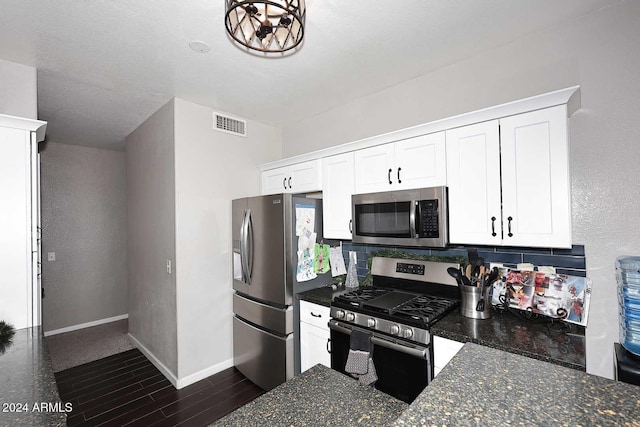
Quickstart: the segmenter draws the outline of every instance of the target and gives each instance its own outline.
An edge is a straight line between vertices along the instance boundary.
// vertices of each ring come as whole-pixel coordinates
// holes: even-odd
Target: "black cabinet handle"
[[[311,316],[318,318],[320,318],[323,316],[320,314],[316,314],[312,312],[310,312]]]
[[[352,218],[349,222],[349,232],[352,233],[353,233],[352,226],[352,222],[353,224]]]
[[[495,231],[495,224],[496,218],[497,217],[493,216],[491,218],[492,223],[491,228],[492,226],[492,234],[491,234],[494,238],[497,235]]]
[[[330,345],[331,340],[330,337],[327,341],[326,348],[327,352],[330,354],[331,354]]]
[[[391,184],[392,184],[391,178],[390,178],[392,171],[392,169],[389,169],[388,172],[388,183]]]
[[[401,169],[402,168],[398,167],[397,176],[398,183],[401,183],[400,174]]]
[[[284,178],[283,181],[283,187],[284,189],[288,188],[286,186],[286,178]]]
[[[291,177],[289,177],[288,180],[289,189],[293,188],[291,186]]]
[[[508,237],[513,237],[513,233],[511,231],[511,221],[514,219],[510,216],[506,219],[508,219]]]

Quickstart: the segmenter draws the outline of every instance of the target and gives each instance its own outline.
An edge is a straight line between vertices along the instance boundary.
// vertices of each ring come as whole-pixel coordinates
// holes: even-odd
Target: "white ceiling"
[[[622,0],[307,0],[307,18],[304,44],[295,54],[282,58],[256,57],[235,46],[224,32],[224,0],[0,0],[0,58],[37,67],[39,118],[48,121],[48,139],[56,142],[123,150],[125,137],[173,96],[212,107],[216,110],[282,127],[315,115],[532,33],[564,25],[569,21]],[[198,54],[188,47],[190,40],[202,40],[212,47],[208,54]]]

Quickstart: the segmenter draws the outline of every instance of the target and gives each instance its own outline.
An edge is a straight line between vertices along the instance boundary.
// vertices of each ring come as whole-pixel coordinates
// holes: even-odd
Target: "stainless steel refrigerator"
[[[297,282],[296,276],[298,241],[296,234],[296,206],[314,210],[314,228],[320,243],[322,234],[322,200],[289,194],[278,194],[239,199],[232,202],[233,250],[233,287],[235,291],[233,298],[233,336],[234,364],[246,377],[265,390],[269,390],[291,378],[300,371],[299,320],[299,307],[294,298],[295,294],[331,283],[330,273],[318,276],[311,281]]]

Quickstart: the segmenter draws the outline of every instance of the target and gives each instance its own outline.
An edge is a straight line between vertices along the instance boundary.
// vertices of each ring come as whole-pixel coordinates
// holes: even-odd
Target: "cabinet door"
[[[502,172],[504,245],[517,246],[571,247],[571,209],[568,152],[568,139],[566,105],[559,106],[505,118],[500,120]]]
[[[319,363],[330,368],[331,363],[328,348],[330,335],[329,328],[321,328],[304,322],[300,322],[301,365],[301,372],[303,372]]]
[[[0,127],[0,192],[2,199],[2,208],[0,212],[0,268],[2,272],[0,283],[0,318],[18,329],[33,326],[33,290],[32,275],[33,261],[31,227],[32,221],[31,198],[31,155],[30,132],[20,129]]]
[[[433,337],[434,361],[434,378],[441,371],[458,352],[464,345],[463,343],[436,336]]]
[[[319,191],[322,189],[321,184],[321,176],[320,159],[318,159],[289,166],[289,178],[287,178],[288,192],[300,193],[303,192]]]
[[[449,218],[450,242],[460,244],[500,245],[502,239],[500,226],[501,216],[500,183],[500,151],[498,121],[494,120],[446,131],[446,144],[447,184],[449,188]]]
[[[396,178],[394,174],[394,144],[390,143],[355,151],[354,155],[355,169],[355,194],[378,192],[391,190],[396,182]]]
[[[288,168],[279,168],[275,169],[269,170],[262,172],[262,195],[283,193],[288,191],[287,180],[289,177],[288,172]]]
[[[351,197],[354,193],[355,185],[354,156],[353,152],[342,154],[325,158],[322,159],[323,217],[323,229],[324,237],[334,239],[351,240],[352,236],[351,231],[352,220],[351,203]]]
[[[446,166],[445,143],[445,132],[437,132],[439,133],[430,134],[395,142],[395,169],[393,173],[397,182],[397,188],[407,189],[438,186],[446,185]]]

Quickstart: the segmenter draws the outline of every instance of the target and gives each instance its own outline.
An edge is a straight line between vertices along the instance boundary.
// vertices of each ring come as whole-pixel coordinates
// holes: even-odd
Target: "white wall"
[[[561,27],[529,35],[500,47],[364,98],[283,129],[283,155],[287,157],[514,100],[574,85],[582,85],[582,107],[570,121],[574,243],[585,245],[588,274],[594,283],[587,335],[587,372],[611,378],[613,374],[613,342],[618,341],[618,317],[614,263],[617,256],[625,254],[640,255],[640,199],[637,184],[640,180],[640,145],[637,138],[640,133],[640,51],[637,45],[640,38],[640,1],[624,1],[567,23]]]
[[[33,119],[37,119],[37,75],[36,68],[0,59],[0,114],[4,114]]]
[[[167,274],[166,267],[167,258],[175,264],[176,249],[175,244],[175,189],[174,148],[174,104],[173,100],[155,113],[126,138],[127,200],[127,233],[129,304],[129,334],[149,352],[154,362],[159,362],[176,378],[178,371],[176,306],[176,274]]]
[[[46,296],[42,303],[43,328],[45,332],[73,326],[127,314],[126,177],[124,152],[47,142],[41,153],[41,203],[43,264],[42,269],[42,281]],[[51,262],[47,260],[47,252],[55,252],[56,260]]]
[[[212,109],[179,99],[175,99],[175,136],[176,258],[177,292],[178,367],[179,379],[213,373],[232,365],[231,201],[236,198],[260,194],[260,177],[258,165],[282,158],[281,135],[279,129],[249,120],[247,124],[248,138],[213,131]]]

